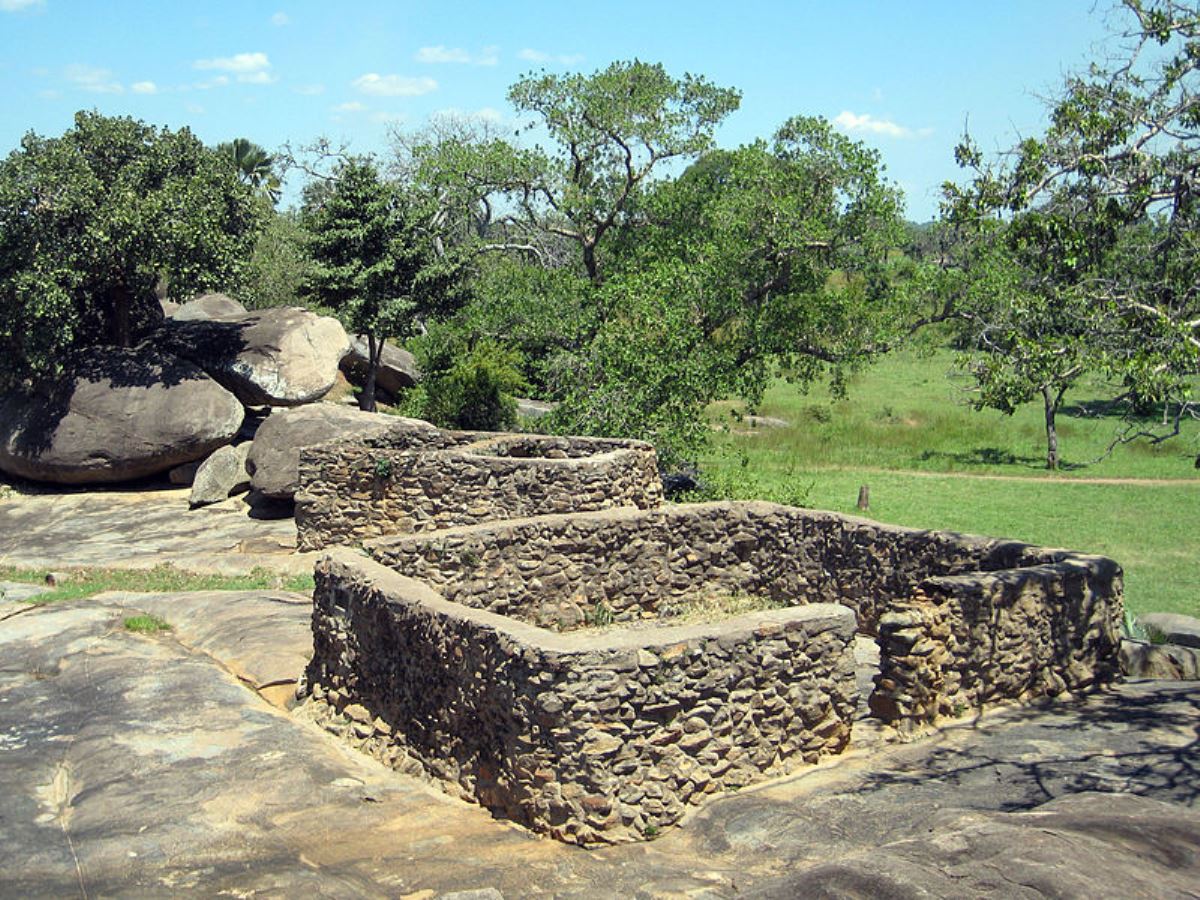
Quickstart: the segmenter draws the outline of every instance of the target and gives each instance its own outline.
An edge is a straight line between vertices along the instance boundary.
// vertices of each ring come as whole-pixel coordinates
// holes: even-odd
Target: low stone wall
[[[362,748],[401,769],[415,760],[429,773],[497,813],[565,841],[584,844],[643,838],[678,820],[688,805],[841,750],[847,742],[857,695],[852,650],[855,617],[843,607],[824,604],[754,613],[712,624],[559,634],[448,601],[422,584],[342,549],[318,563],[314,599],[314,656],[307,675],[315,701],[337,711]]]
[[[1014,542],[888,526],[848,516],[761,503],[712,503],[530,519],[366,543],[368,554],[396,570],[433,586],[449,599],[562,631],[596,619],[633,622],[670,615],[674,607],[701,593],[742,591],[786,604],[838,602],[855,611],[860,630],[880,636],[881,674],[872,702],[876,715],[905,729],[996,702],[1075,690],[1117,675],[1123,597],[1121,568],[1112,560]]]
[[[295,498],[299,548],[307,551],[384,535],[426,531],[495,520],[618,507],[652,508],[662,501],[662,489],[653,446],[639,441],[444,432],[444,446],[392,446],[387,438],[326,444],[301,451],[300,489]]]
[[[659,616],[680,600],[707,591],[742,591],[789,604],[836,602],[855,610],[861,630],[874,634],[879,616],[897,598],[906,596],[928,577],[1008,567],[1038,549],[1018,543],[896,527],[848,516],[765,503],[720,502],[669,506],[653,511],[623,510],[530,519],[453,529],[433,534],[389,537],[365,543],[369,554],[399,572],[430,584],[451,600],[560,629],[594,617],[600,604],[618,623]]]
[[[1105,557],[1042,551],[1043,563],[999,572],[927,579],[910,596],[897,598],[880,620],[881,669],[870,702],[874,714],[907,730],[1003,700],[1051,696],[1108,681],[1118,675],[1123,601],[1121,568]]]

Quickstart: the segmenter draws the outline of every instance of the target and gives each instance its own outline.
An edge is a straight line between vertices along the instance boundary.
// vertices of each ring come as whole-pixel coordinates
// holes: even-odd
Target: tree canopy
[[[158,129],[132,119],[83,111],[76,115],[74,126],[58,139],[27,134],[19,147],[0,163],[0,381],[9,384],[59,371],[72,349],[106,343],[126,345],[162,320],[154,286],[164,278],[175,295],[226,286],[235,282],[262,222],[263,208],[223,161],[188,130]]]
[[[1115,57],[1068,78],[1050,108],[1050,125],[1043,136],[1025,139],[1000,159],[988,160],[968,138],[958,149],[958,160],[974,174],[968,185],[947,185],[946,215],[963,236],[965,283],[962,312],[978,355],[969,365],[980,387],[979,404],[1006,410],[1039,396],[1046,408],[1048,467],[1059,464],[1054,418],[1066,388],[1086,370],[1098,372],[1117,384],[1117,400],[1133,410],[1148,402],[1174,406],[1174,434],[1181,416],[1196,413],[1190,380],[1200,369],[1200,94],[1200,11],[1195,4],[1166,0],[1123,0],[1128,24]],[[1139,424],[1132,424],[1123,437],[1148,433]]]

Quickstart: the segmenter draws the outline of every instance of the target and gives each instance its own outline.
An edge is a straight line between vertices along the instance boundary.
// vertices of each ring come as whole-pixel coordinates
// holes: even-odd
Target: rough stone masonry
[[[846,746],[856,695],[850,644],[855,628],[880,635],[881,668],[871,706],[877,715],[903,729],[1000,701],[1080,689],[1116,675],[1122,590],[1120,568],[1110,560],[1011,542],[885,526],[863,519],[761,503],[716,503],[543,516],[383,538],[365,543],[373,562],[342,551],[319,567],[314,614],[315,655],[308,675],[316,698],[349,720],[362,746],[398,766],[418,767],[497,812],[566,841],[590,843],[650,836],[705,796],[768,777]],[[711,589],[747,592],[785,606],[721,621],[680,627],[669,616],[682,600]],[[560,631],[611,619],[610,630]]]

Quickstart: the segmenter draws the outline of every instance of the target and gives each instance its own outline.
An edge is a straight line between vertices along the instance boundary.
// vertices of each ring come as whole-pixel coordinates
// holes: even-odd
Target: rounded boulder
[[[214,449],[230,442],[241,425],[245,410],[237,399],[192,363],[157,351],[104,348],[91,351],[89,358],[72,365],[67,375],[29,390],[0,395],[0,471],[32,480],[61,484],[115,483],[157,474],[210,454]]]

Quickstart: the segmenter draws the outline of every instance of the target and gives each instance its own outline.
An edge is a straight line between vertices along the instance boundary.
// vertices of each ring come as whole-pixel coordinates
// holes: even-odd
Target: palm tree
[[[275,159],[260,146],[244,138],[237,138],[231,142],[225,142],[217,145],[217,152],[229,158],[233,163],[241,180],[268,196],[273,203],[277,202],[280,196],[281,183],[273,168]]]

